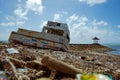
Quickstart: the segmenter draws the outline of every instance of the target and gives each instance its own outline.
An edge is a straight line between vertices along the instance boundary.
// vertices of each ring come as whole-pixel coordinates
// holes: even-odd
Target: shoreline
[[[109,47],[113,49],[114,50],[107,53],[113,54],[120,55],[120,45],[116,44],[112,45],[108,45]]]
[[[88,50],[98,52],[103,53],[115,50],[113,49],[108,47],[100,44],[70,44],[68,49],[70,50],[77,51],[81,51]]]

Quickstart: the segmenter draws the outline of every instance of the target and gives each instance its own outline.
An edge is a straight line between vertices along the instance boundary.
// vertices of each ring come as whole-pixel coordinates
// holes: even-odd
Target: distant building
[[[93,44],[99,44],[98,41],[99,40],[101,40],[97,37],[95,37],[91,40],[93,40]]]

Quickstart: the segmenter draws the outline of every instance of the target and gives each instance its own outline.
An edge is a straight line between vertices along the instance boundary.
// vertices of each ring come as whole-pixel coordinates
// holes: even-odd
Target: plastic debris
[[[19,68],[16,70],[20,73],[27,73],[28,71],[28,69],[26,68]]]
[[[113,80],[108,77],[108,76],[101,74],[78,74],[76,75],[77,79],[78,80]]]
[[[9,48],[7,49],[8,53],[12,54],[13,53],[19,53],[19,51],[14,48]]]

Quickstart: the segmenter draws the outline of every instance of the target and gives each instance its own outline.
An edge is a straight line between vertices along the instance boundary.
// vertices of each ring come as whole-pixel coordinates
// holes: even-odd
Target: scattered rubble
[[[83,74],[93,73],[108,74],[112,75],[116,80],[119,80],[120,78],[120,56],[116,55],[106,54],[100,53],[102,54],[98,54],[98,52],[94,52],[89,50],[83,51],[74,51],[70,50],[67,52],[55,51],[47,49],[43,49],[35,48],[32,47],[15,44],[7,44],[6,46],[2,45],[2,47],[0,44],[0,71],[3,71],[9,80],[76,80],[76,74],[80,73]],[[20,52],[18,53],[10,54],[5,50],[9,48],[14,48],[18,50]]]

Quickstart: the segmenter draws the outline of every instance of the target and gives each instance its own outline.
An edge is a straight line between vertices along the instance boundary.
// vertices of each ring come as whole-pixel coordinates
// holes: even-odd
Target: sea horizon
[[[114,50],[107,53],[111,54],[120,55],[120,44],[105,44],[105,46],[106,46],[113,49]]]

